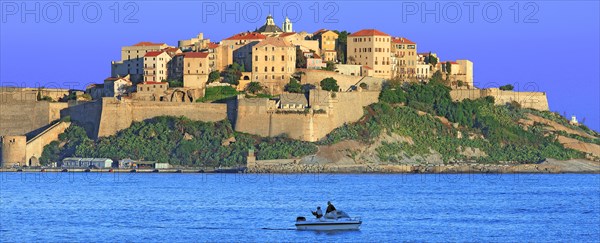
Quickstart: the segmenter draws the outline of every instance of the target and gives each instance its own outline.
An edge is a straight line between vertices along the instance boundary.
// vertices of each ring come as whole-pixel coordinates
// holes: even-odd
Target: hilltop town
[[[280,28],[270,14],[263,25],[254,30],[238,33],[217,42],[211,41],[201,33],[190,39],[179,41],[177,46],[144,41],[121,48],[121,60],[111,61],[111,75],[102,82],[87,86],[85,91],[58,89],[1,87],[0,94],[1,102],[0,135],[2,139],[2,166],[39,166],[44,148],[59,137],[73,124],[85,129],[87,136],[93,140],[116,135],[135,123],[162,116],[184,117],[193,121],[208,122],[228,121],[236,132],[266,137],[280,137],[308,142],[324,141],[336,130],[365,118],[365,108],[371,107],[382,99],[382,91],[395,92],[403,84],[427,84],[433,79],[447,88],[452,102],[493,97],[491,102],[496,105],[512,105],[524,109],[542,112],[549,110],[546,94],[542,92],[517,92],[509,85],[496,88],[480,89],[474,85],[473,62],[466,60],[445,60],[432,51],[418,51],[418,44],[406,37],[396,37],[375,29],[365,29],[352,32],[322,29],[312,33],[293,31],[293,24],[286,17]],[[464,124],[439,118],[444,125],[459,127]],[[551,123],[536,116],[532,119],[539,123]],[[592,134],[590,146],[598,146]],[[254,163],[256,158],[250,153],[247,158]],[[535,126],[533,122],[524,122],[522,126]],[[579,126],[574,119],[570,125]]]

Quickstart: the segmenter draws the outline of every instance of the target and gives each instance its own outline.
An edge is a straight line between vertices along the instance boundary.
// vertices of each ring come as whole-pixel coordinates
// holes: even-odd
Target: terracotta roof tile
[[[224,40],[248,40],[265,39],[266,37],[266,36],[259,33],[253,32],[243,32],[230,37]]]
[[[207,44],[207,48],[210,49],[214,49],[219,47],[219,44],[212,42],[211,42]]]
[[[254,46],[255,48],[260,47],[262,47],[268,45],[272,45],[278,47],[291,47],[295,46],[283,39],[284,38],[278,37],[269,37],[264,40],[260,42],[256,45]]]
[[[149,52],[144,55],[144,57],[154,57],[158,56],[164,52],[162,51],[151,51],[153,52]]]
[[[402,44],[415,44],[417,43],[413,42],[406,38],[400,37],[396,37],[392,38],[392,40],[393,43]]]
[[[182,53],[184,54],[184,58],[206,58],[208,57],[208,53],[202,52],[185,52],[187,53]]]
[[[149,84],[147,85],[156,84],[169,84],[166,82],[159,82],[147,81],[142,83],[143,84]]]
[[[139,43],[132,45],[135,46],[158,46],[165,45],[165,43],[160,43],[144,42],[139,42]]]
[[[314,35],[317,35],[327,31],[327,29],[321,29],[316,31],[312,34]]]
[[[280,33],[279,37],[286,37],[298,34],[295,32],[286,32],[281,34]]]
[[[391,36],[381,31],[374,29],[364,29],[357,32],[351,34],[348,36]]]

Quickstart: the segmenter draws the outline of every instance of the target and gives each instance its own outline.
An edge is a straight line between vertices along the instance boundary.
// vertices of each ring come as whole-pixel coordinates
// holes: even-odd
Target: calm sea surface
[[[550,241],[573,242],[600,242],[600,175],[351,175],[309,174],[287,175],[209,174],[120,174],[98,173],[0,173],[0,242],[124,242],[258,241],[349,242],[445,241],[546,242]],[[310,216],[310,210],[319,205],[324,207],[328,199],[338,208],[364,220],[360,231],[326,233],[294,230],[294,220],[299,215]]]

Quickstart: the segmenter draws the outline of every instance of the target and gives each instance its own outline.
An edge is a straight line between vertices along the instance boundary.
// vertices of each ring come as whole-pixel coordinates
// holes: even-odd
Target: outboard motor
[[[297,217],[296,221],[299,222],[306,221],[306,218],[301,216],[302,217]]]

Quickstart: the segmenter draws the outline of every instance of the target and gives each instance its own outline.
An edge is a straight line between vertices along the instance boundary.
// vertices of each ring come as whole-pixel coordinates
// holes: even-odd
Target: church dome
[[[260,27],[257,31],[261,33],[270,33],[283,32],[275,23],[272,16],[269,14],[266,19],[266,21],[264,25]]]

